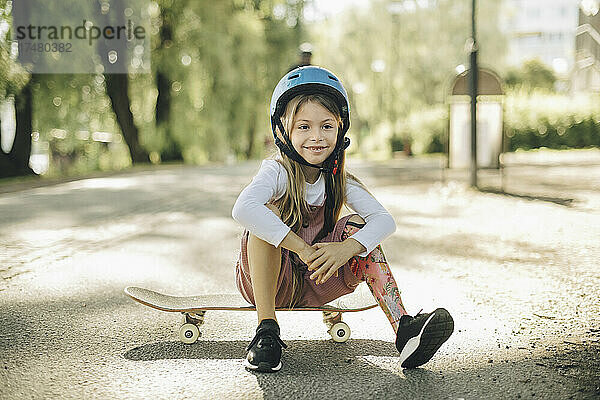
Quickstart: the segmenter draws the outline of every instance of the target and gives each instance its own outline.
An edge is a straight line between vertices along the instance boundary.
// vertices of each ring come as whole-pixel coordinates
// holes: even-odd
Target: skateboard
[[[183,343],[190,344],[195,343],[201,334],[200,328],[203,323],[206,311],[256,311],[255,307],[248,303],[240,294],[213,294],[193,296],[174,296],[163,294],[147,289],[129,286],[124,289],[125,293],[134,300],[142,304],[162,311],[183,313],[184,319],[179,331],[179,338]],[[323,321],[328,328],[328,332],[335,342],[342,343],[348,340],[351,332],[349,326],[340,318],[344,312],[358,312],[374,308],[378,305],[373,298],[369,299],[359,294],[350,294],[341,297],[323,306],[315,307],[275,308],[279,311],[321,311],[323,315]]]

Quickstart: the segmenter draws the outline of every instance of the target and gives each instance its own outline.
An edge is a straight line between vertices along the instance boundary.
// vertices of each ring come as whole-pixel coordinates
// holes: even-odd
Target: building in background
[[[502,28],[508,39],[507,65],[518,67],[526,61],[537,58],[552,68],[559,79],[568,79],[575,66],[575,36],[578,25],[578,14],[580,0],[505,0],[501,20]]]
[[[600,93],[600,2],[597,0],[582,0],[579,9],[579,22],[576,34],[575,66],[572,79],[572,87],[575,92],[591,92]]]

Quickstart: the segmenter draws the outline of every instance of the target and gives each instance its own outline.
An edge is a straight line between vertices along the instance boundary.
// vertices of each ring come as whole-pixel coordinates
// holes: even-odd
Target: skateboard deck
[[[176,296],[168,295],[144,288],[130,286],[124,289],[125,293],[134,300],[148,307],[167,312],[178,312],[184,314],[185,318],[184,323],[180,329],[180,338],[184,343],[193,344],[200,335],[199,327],[203,324],[205,313],[209,311],[256,311],[256,307],[249,303],[240,294],[214,294],[191,296]],[[341,314],[347,312],[357,312],[371,309],[378,306],[373,298],[368,298],[359,294],[350,294],[341,297],[323,306],[287,308],[282,306],[275,309],[279,311],[323,311],[323,320],[329,329],[329,333],[336,342],[345,342],[350,337],[350,330],[347,324],[341,320]]]
[[[171,312],[194,312],[214,310],[256,311],[256,307],[248,303],[240,294],[214,294],[191,296],[171,296],[147,289],[136,287],[127,287],[124,292],[134,300],[145,305],[162,311]],[[321,311],[344,312],[356,312],[370,309],[376,307],[377,303],[373,299],[367,300],[361,297],[350,294],[335,300],[323,306],[310,307],[282,308],[279,307],[275,310],[282,311]]]

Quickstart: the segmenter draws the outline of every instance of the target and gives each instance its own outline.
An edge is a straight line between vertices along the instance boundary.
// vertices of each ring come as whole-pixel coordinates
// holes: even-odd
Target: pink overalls
[[[338,270],[338,276],[333,275],[325,283],[318,285],[308,277],[315,271],[308,271],[306,267],[294,253],[292,258],[289,249],[282,248],[281,270],[277,284],[276,307],[287,305],[292,298],[292,265],[299,265],[304,275],[303,293],[297,306],[319,306],[329,302],[343,295],[353,292],[361,281],[351,270],[349,262]],[[236,266],[236,283],[239,291],[248,302],[254,304],[254,299],[249,269],[247,251],[247,244],[249,232],[245,228],[241,240],[241,249]],[[306,243],[311,244],[323,225],[325,204],[319,206],[309,206],[309,222],[308,227],[301,227],[298,234]],[[344,229],[351,214],[343,217],[338,220],[332,232],[319,242],[341,242]]]

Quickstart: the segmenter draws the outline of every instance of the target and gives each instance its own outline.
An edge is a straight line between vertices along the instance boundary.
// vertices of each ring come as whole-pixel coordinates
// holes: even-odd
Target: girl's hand
[[[305,261],[310,271],[316,270],[309,278],[315,279],[317,284],[325,283],[332,275],[338,276],[337,270],[348,262],[349,259],[355,255],[353,246],[348,242],[330,242],[326,243],[316,243],[311,247],[317,250]]]
[[[309,262],[308,260],[310,260],[314,259],[313,254],[316,253],[316,249],[312,247],[307,244],[298,254],[297,252],[299,259],[303,262],[308,266]]]

